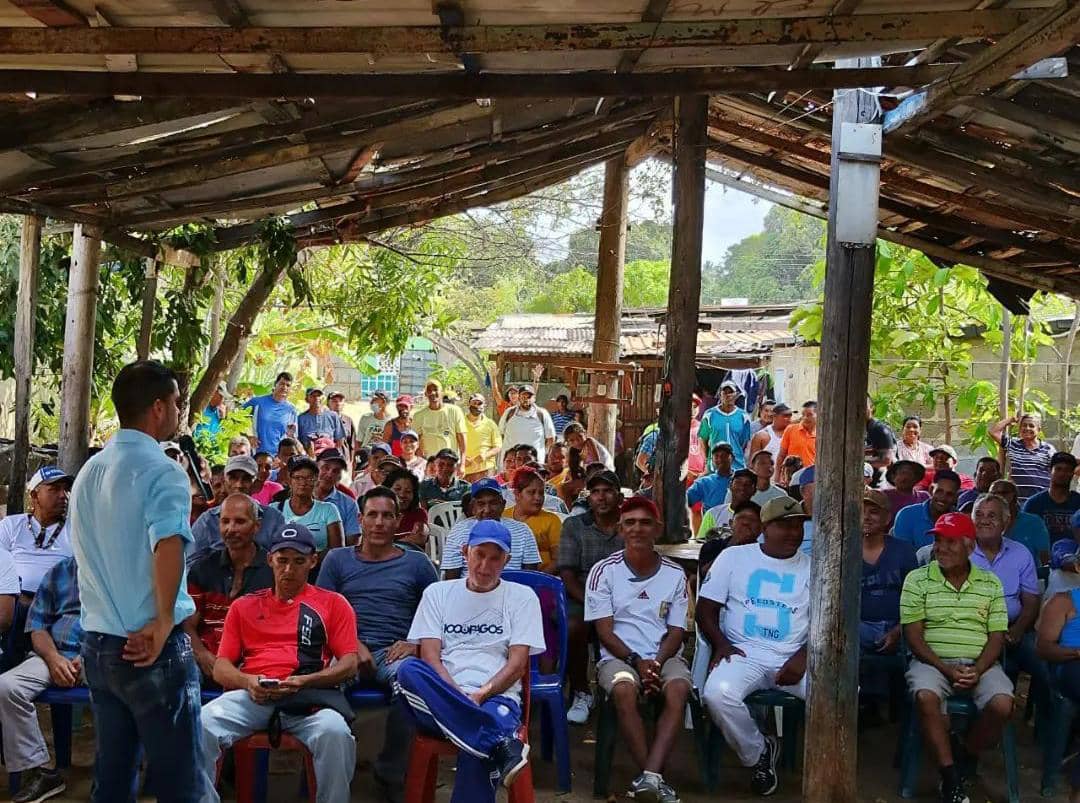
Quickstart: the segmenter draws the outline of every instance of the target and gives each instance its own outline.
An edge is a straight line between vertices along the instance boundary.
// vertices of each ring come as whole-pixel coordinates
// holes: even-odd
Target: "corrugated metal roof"
[[[472,343],[475,348],[495,353],[590,355],[594,331],[592,314],[553,315],[549,314],[519,314],[502,317],[479,333]],[[726,326],[699,331],[697,355],[714,357],[729,354],[751,355],[764,354],[779,346],[793,345],[798,340],[788,326],[787,315],[768,318],[760,317],[745,321],[731,320]],[[655,357],[663,356],[665,330],[654,321],[631,315],[624,319],[621,340],[621,354],[624,359]]]

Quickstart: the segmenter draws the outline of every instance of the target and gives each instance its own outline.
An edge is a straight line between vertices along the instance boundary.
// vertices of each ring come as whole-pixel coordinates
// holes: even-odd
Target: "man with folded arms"
[[[996,575],[973,564],[971,558],[976,546],[976,527],[971,518],[962,513],[947,513],[938,518],[930,531],[936,559],[908,574],[901,595],[901,622],[906,642],[913,657],[905,676],[914,698],[925,741],[941,772],[940,797],[942,803],[968,803],[964,776],[973,773],[972,757],[996,743],[1013,709],[1013,686],[998,662],[1005,642],[1008,616],[1002,584]],[[945,702],[955,693],[970,694],[981,714],[969,730],[959,756],[954,754]]]

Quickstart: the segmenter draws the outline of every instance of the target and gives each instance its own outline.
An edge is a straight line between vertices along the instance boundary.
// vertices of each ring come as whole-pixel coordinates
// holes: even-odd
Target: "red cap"
[[[641,495],[633,495],[624,500],[620,507],[620,514],[624,514],[636,510],[645,510],[657,521],[661,520],[659,512],[653,501]]]
[[[975,539],[976,535],[975,526],[971,517],[965,514],[953,512],[945,514],[938,518],[933,528],[927,534],[935,535],[946,538],[960,538]]]

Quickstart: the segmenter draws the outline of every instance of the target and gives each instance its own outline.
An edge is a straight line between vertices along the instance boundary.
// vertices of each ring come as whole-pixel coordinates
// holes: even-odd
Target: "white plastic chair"
[[[425,549],[427,555],[437,567],[441,564],[441,558],[445,542],[449,529],[438,524],[428,524],[429,534]]]
[[[432,506],[428,511],[428,517],[429,525],[441,527],[448,532],[456,522],[464,518],[464,514],[460,502],[441,502]]]

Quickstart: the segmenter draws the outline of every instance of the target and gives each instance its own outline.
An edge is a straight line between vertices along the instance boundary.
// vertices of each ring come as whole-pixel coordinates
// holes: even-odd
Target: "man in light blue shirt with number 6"
[[[163,454],[158,441],[170,440],[178,429],[179,395],[175,374],[159,362],[141,361],[124,366],[114,382],[111,395],[122,429],[79,471],[71,493],[71,535],[79,572],[83,640],[82,654],[95,722],[96,748],[92,802],[105,803],[130,799],[140,744],[145,751],[158,800],[193,803],[203,796],[198,757],[201,737],[199,676],[189,641],[180,624],[196,610],[186,588],[185,547],[192,539],[189,523],[191,503],[189,482],[183,467]]]

